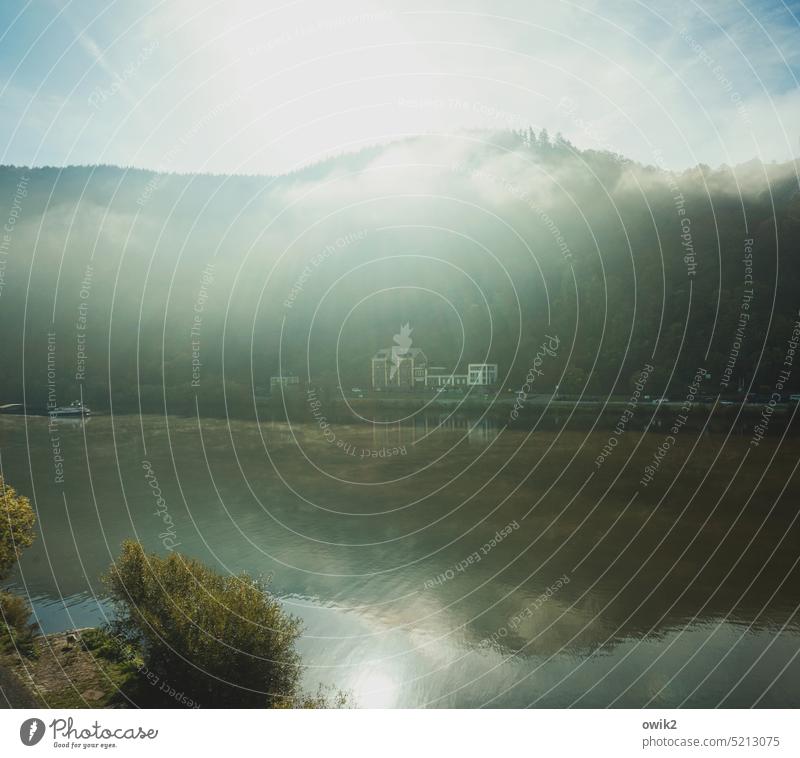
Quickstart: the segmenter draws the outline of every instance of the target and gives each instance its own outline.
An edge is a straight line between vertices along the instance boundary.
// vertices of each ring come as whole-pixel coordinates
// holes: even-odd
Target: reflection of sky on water
[[[162,525],[141,462],[151,463],[175,527],[179,549],[219,570],[271,575],[273,589],[307,626],[300,646],[307,664],[307,688],[323,682],[353,691],[361,706],[601,705],[680,704],[714,704],[742,677],[728,704],[746,705],[766,690],[762,705],[800,703],[796,673],[798,583],[792,581],[796,544],[792,508],[780,506],[764,520],[771,493],[741,509],[749,494],[744,487],[732,492],[710,520],[715,499],[710,493],[682,514],[689,488],[674,491],[674,502],[631,501],[623,479],[601,501],[597,489],[583,487],[588,468],[575,463],[559,481],[579,437],[503,430],[490,420],[429,415],[408,425],[337,426],[337,434],[358,449],[406,448],[406,453],[375,462],[362,460],[326,443],[312,425],[264,424],[203,419],[201,442],[195,418],[144,419],[145,451],[136,417],[97,417],[84,425],[59,427],[65,462],[65,487],[55,486],[50,468],[47,419],[30,420],[27,439],[21,419],[0,419],[8,443],[3,450],[4,471],[21,491],[31,493],[28,454],[34,471],[40,535],[24,556],[14,580],[17,588],[27,587],[44,631],[93,625],[105,620],[100,578],[125,538],[138,537],[149,549],[160,550]],[[570,583],[520,623],[513,622],[561,575],[570,575]],[[481,547],[514,519],[521,525],[484,553]],[[465,570],[454,569],[475,552],[480,557]],[[602,473],[614,479],[613,461]]]

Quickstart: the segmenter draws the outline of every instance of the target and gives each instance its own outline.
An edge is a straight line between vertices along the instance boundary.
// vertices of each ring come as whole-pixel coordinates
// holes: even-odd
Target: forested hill
[[[20,401],[43,403],[54,391],[60,404],[83,394],[94,405],[129,404],[141,396],[145,406],[160,406],[164,398],[220,399],[222,390],[244,402],[281,369],[329,386],[369,385],[370,357],[409,322],[414,346],[424,349],[432,364],[463,370],[467,362],[492,360],[509,389],[521,386],[545,337],[558,337],[559,348],[536,376],[535,391],[628,393],[632,376],[651,364],[650,390],[683,396],[701,367],[711,375],[702,383],[705,394],[732,392],[740,385],[771,392],[786,363],[800,304],[800,198],[796,163],[693,169],[675,174],[607,153],[581,150],[545,134],[469,134],[419,137],[331,159],[284,177],[167,175],[112,167],[0,168],[0,318],[5,358],[0,364],[0,402]],[[800,365],[781,382],[786,391],[800,387]]]

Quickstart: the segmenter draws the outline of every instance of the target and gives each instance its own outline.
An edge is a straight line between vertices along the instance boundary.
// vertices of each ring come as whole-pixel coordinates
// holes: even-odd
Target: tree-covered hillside
[[[465,134],[443,137],[420,137],[329,160],[285,177],[164,175],[112,167],[0,168],[0,213],[6,229],[0,237],[0,316],[6,360],[0,362],[0,401],[44,405],[54,394],[60,404],[82,395],[95,406],[162,408],[165,386],[167,401],[222,402],[223,379],[228,397],[245,404],[281,369],[330,387],[368,385],[371,354],[391,343],[401,324],[410,323],[414,346],[423,348],[434,365],[464,370],[466,362],[497,361],[504,384],[513,389],[522,384],[546,335],[558,337],[559,348],[536,377],[536,391],[628,393],[632,376],[651,363],[650,392],[683,395],[701,366],[710,374],[702,389],[709,394],[773,389],[786,360],[798,314],[800,213],[797,163],[694,169],[676,174],[531,133]],[[790,374],[785,390],[800,388],[800,369]]]

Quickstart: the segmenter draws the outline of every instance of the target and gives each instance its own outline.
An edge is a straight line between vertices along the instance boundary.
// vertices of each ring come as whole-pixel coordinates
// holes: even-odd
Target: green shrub
[[[4,592],[0,592],[0,644],[4,652],[22,654],[30,657],[34,652],[34,641],[37,631],[37,625],[30,622],[31,609],[23,598]]]
[[[308,698],[299,691],[301,664],[294,645],[300,634],[300,620],[285,613],[279,603],[267,592],[265,584],[245,574],[222,576],[198,562],[175,552],[165,557],[145,553],[140,544],[129,541],[123,544],[121,556],[112,566],[106,578],[118,615],[111,628],[112,634],[140,648],[144,664],[143,668],[153,685],[150,690],[154,698],[161,698],[161,705],[177,707],[189,700],[203,707],[270,707],[325,706],[324,698]]]
[[[32,544],[34,536],[35,515],[28,499],[20,495],[0,477],[0,580],[6,578],[15,564],[21,551]]]
[[[100,657],[112,663],[122,663],[134,661],[137,656],[137,650],[125,640],[118,639],[107,630],[97,627],[83,630],[80,634],[80,643],[85,650],[95,656]]]

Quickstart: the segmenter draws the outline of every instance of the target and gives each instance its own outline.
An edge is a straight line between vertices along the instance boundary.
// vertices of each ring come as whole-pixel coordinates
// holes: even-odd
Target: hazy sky
[[[47,165],[110,163],[180,171],[277,173],[325,156],[405,134],[471,128],[545,127],[552,133],[560,131],[579,146],[612,149],[642,161],[676,168],[697,164],[736,163],[751,159],[784,160],[797,156],[800,133],[800,2],[719,0],[698,2],[449,0],[263,0],[125,0],[56,0],[29,2],[0,3],[0,163]]]

